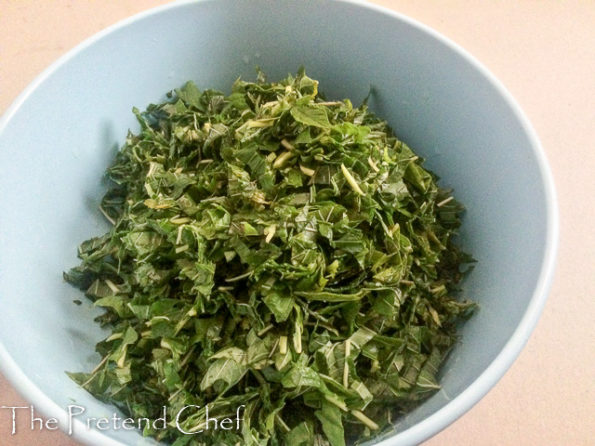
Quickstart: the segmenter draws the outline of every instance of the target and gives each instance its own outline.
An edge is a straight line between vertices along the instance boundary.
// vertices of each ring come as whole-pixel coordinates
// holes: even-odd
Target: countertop
[[[588,0],[536,0],[498,1],[444,0],[432,2],[409,0],[378,0],[380,4],[405,14],[437,30],[465,48],[498,77],[518,101],[538,133],[552,168],[558,192],[561,229],[558,265],[550,297],[537,327],[519,358],[493,390],[463,417],[427,442],[427,446],[454,445],[595,445],[595,303],[595,107],[595,2]],[[50,0],[0,0],[0,114],[4,111],[22,90],[50,63],[94,33],[130,15],[167,2],[162,0]],[[6,446],[29,445],[72,446],[78,444],[60,431],[33,431],[23,423],[17,424],[17,433],[11,436],[10,410],[0,410],[0,444]],[[0,375],[0,406],[28,406],[7,381]]]

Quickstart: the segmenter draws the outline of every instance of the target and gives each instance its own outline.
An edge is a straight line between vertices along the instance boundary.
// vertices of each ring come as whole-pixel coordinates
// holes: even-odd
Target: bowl
[[[37,411],[59,420],[62,428],[84,443],[103,445],[154,444],[135,431],[86,429],[82,415],[69,426],[67,408],[75,403],[86,408],[86,417],[107,417],[115,411],[77,386],[64,372],[90,370],[99,362],[93,347],[105,334],[92,319],[100,312],[87,301],[78,307],[71,302],[82,295],[62,280],[61,273],[77,263],[75,256],[77,244],[108,229],[97,207],[105,189],[102,176],[129,129],[138,129],[131,108],[162,100],[164,93],[192,78],[200,87],[227,90],[238,76],[253,80],[257,64],[275,81],[305,65],[310,76],[318,80],[328,99],[350,98],[356,105],[370,93],[370,108],[388,121],[398,135],[428,161],[426,165],[440,175],[442,187],[451,187],[467,208],[460,234],[460,244],[479,261],[463,285],[464,294],[479,303],[481,309],[461,329],[462,341],[452,352],[441,373],[442,389],[407,415],[395,421],[398,433],[377,443],[392,446],[418,443],[440,431],[474,405],[503,376],[526,342],[544,305],[552,276],[557,243],[557,209],[552,179],[538,138],[513,98],[484,67],[459,47],[432,30],[408,18],[373,5],[346,1],[190,1],[173,3],[128,19],[92,37],[52,65],[19,96],[0,122],[0,315],[0,369]]]

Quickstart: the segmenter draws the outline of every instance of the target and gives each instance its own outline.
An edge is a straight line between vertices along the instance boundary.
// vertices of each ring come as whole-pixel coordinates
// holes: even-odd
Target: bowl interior
[[[129,129],[138,128],[130,109],[163,99],[163,94],[192,78],[202,88],[212,87],[226,91],[238,76],[254,79],[256,64],[276,81],[304,66],[330,100],[348,97],[357,105],[372,88],[371,108],[389,121],[396,133],[419,153],[467,208],[459,241],[479,261],[464,285],[464,295],[480,303],[481,309],[462,329],[462,341],[451,355],[442,373],[442,390],[396,423],[402,432],[439,411],[471,385],[498,356],[524,316],[539,281],[548,242],[548,199],[535,143],[530,132],[505,95],[469,58],[427,29],[376,8],[348,2],[276,2],[273,8],[268,1],[234,2],[224,0],[175,4],[126,22],[91,40],[45,73],[6,115],[0,129],[0,310],[0,349],[4,354],[4,371],[27,397],[49,415],[64,418],[63,410],[74,402],[85,407],[89,417],[109,416],[114,411],[77,387],[63,372],[91,370],[99,359],[93,346],[104,335],[92,319],[99,312],[86,301],[79,307],[71,302],[82,295],[61,280],[61,272],[76,264],[76,247],[80,242],[108,228],[97,208],[105,187],[102,176]],[[83,425],[74,425],[79,438],[104,444],[138,444],[141,435],[125,431],[87,432]],[[399,434],[385,444],[404,444]],[[427,428],[425,437],[434,433],[438,428]]]

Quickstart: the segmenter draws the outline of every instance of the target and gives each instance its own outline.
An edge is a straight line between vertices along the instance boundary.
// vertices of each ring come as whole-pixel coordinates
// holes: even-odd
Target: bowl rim
[[[510,108],[528,138],[537,162],[545,197],[546,213],[546,240],[539,276],[530,301],[518,325],[505,345],[484,371],[464,390],[445,405],[429,416],[414,425],[379,442],[375,446],[396,446],[415,445],[432,437],[458,419],[480,401],[508,370],[526,344],[543,310],[553,281],[559,242],[559,214],[555,185],[545,152],[533,127],[516,100],[498,78],[464,48],[429,26],[401,13],[379,5],[357,0],[322,0],[346,4],[370,10],[399,21],[426,34],[459,55],[490,83]],[[22,104],[31,96],[40,85],[64,64],[111,33],[151,16],[158,15],[165,11],[194,4],[212,3],[217,0],[175,0],[175,1],[146,10],[119,21],[87,38],[56,60],[39,74],[16,98],[0,117],[0,136]],[[61,429],[65,432],[67,417],[66,409],[58,405],[35,384],[30,379],[11,357],[0,339],[0,371],[19,393],[43,415],[57,418]],[[110,446],[127,446],[97,429],[87,429],[83,421],[75,419],[71,437],[85,444],[100,444]]]

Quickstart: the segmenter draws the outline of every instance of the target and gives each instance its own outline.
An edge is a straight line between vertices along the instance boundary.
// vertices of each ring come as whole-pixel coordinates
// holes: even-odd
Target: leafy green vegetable
[[[170,419],[166,430],[146,425],[144,433],[180,445],[322,445],[341,446],[368,439],[390,429],[392,420],[438,389],[437,371],[457,338],[455,324],[472,313],[474,304],[456,299],[462,264],[472,260],[452,243],[462,208],[447,190],[438,188],[435,175],[423,167],[422,160],[364,105],[354,109],[349,100],[328,102],[320,98],[317,82],[300,72],[277,83],[267,83],[260,72],[257,82],[235,81],[230,96],[214,90],[201,91],[191,82],[169,95],[168,101],[135,113],[141,126],[138,134],[130,133],[107,174],[113,183],[102,201],[101,210],[114,225],[108,233],[84,242],[79,248],[80,265],[65,273],[66,280],[84,290],[93,303],[107,310],[97,321],[111,328],[112,334],[96,346],[103,359],[94,371],[69,375],[95,396],[116,405],[132,417],[160,417],[163,405],[180,414],[180,425],[186,432],[199,432],[208,406],[210,417],[232,417],[239,405],[246,405],[240,430],[216,430],[207,435],[185,436]],[[195,410],[178,411],[192,404]]]

